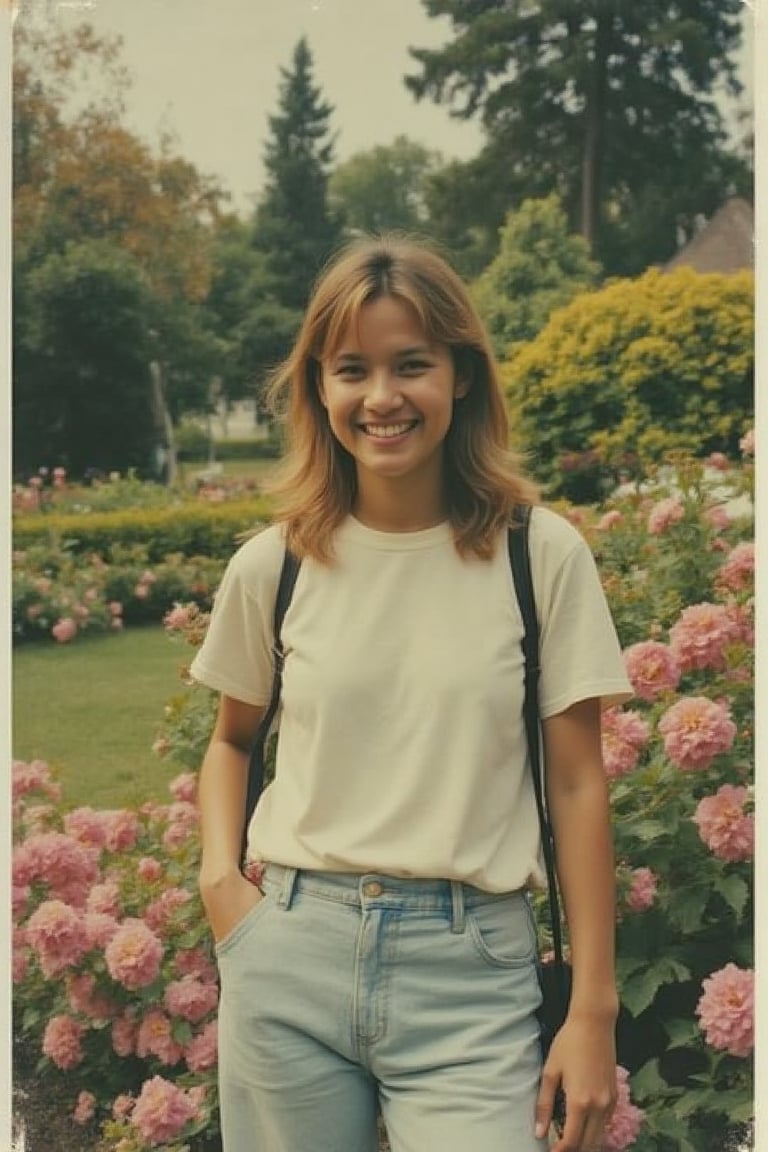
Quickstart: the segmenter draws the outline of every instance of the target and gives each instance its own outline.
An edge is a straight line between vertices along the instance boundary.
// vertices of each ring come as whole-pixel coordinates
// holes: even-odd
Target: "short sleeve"
[[[273,672],[272,649],[272,618],[283,553],[282,541],[274,527],[246,542],[230,560],[215,596],[207,634],[191,665],[190,673],[194,679],[212,689],[249,704],[263,706],[269,702]]]
[[[626,672],[618,638],[594,559],[585,540],[569,522],[549,510],[537,508],[532,519],[530,541],[532,574],[540,626],[541,669],[539,699],[542,718],[555,715],[581,700],[599,698],[604,709],[632,698],[633,692]]]

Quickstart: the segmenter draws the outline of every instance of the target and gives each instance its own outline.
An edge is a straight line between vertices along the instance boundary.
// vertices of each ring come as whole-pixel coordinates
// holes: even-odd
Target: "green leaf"
[[[631,826],[631,831],[633,835],[644,842],[648,843],[668,834],[669,829],[664,823],[654,820],[642,820]]]
[[[664,1027],[669,1038],[668,1049],[683,1047],[697,1040],[700,1035],[699,1029],[696,1023],[690,1019],[672,1019],[664,1022]]]
[[[692,933],[701,928],[705,909],[711,890],[710,886],[696,884],[674,891],[669,906],[669,917],[671,922],[685,934]]]
[[[659,1064],[658,1059],[652,1059],[642,1066],[631,1078],[631,1091],[633,1098],[644,1101],[652,1098],[669,1094],[669,1087],[659,1073]]]
[[[664,958],[629,977],[623,984],[620,991],[622,1001],[633,1015],[637,1016],[652,1004],[657,992],[662,985],[687,980],[690,976],[689,968],[670,958]]]
[[[736,874],[718,876],[713,883],[713,888],[720,893],[734,912],[739,921],[742,917],[749,895],[749,886],[743,878]]]

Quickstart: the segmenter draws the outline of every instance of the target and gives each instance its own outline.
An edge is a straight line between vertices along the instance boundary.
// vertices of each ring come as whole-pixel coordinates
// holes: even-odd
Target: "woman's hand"
[[[551,1147],[550,1152],[600,1152],[604,1128],[615,1106],[617,1090],[616,1082],[615,1023],[614,1017],[584,1014],[568,1017],[553,1041],[543,1072],[536,1111],[536,1136],[546,1136],[552,1121],[557,1091],[561,1089],[565,1098],[565,1121],[557,1140]]]
[[[263,897],[263,893],[237,869],[233,869],[223,874],[212,877],[201,871],[199,886],[208,921],[216,943],[224,939]]]

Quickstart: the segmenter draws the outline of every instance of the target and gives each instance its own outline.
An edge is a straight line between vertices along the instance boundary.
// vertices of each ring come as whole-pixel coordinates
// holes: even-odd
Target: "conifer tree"
[[[265,161],[268,175],[265,193],[255,215],[254,246],[264,254],[270,296],[281,308],[301,310],[305,306],[313,280],[341,238],[340,222],[329,207],[327,193],[328,181],[333,161],[334,140],[330,132],[330,119],[333,109],[323,98],[313,79],[313,61],[306,39],[301,38],[295,48],[290,69],[282,69],[278,112],[269,118],[271,137],[266,146]]]

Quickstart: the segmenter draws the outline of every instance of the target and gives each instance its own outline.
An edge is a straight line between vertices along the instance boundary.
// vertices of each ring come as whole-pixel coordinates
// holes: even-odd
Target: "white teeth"
[[[380,438],[391,438],[403,434],[409,430],[411,425],[406,422],[401,424],[377,425],[365,424],[364,428],[367,434]]]

